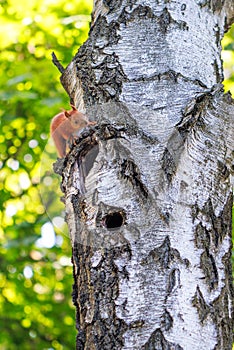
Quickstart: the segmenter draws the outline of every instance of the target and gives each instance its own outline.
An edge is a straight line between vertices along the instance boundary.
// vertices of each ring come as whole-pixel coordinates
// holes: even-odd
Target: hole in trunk
[[[124,219],[121,213],[117,212],[113,212],[115,213],[111,213],[105,216],[104,221],[104,223],[107,229],[120,228],[122,226]]]

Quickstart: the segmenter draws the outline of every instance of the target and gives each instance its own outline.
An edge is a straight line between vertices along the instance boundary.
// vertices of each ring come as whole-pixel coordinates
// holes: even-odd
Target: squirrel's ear
[[[70,115],[69,111],[64,110],[64,113],[67,118],[70,118],[71,117],[71,113]]]
[[[70,104],[70,106],[71,106],[73,111],[77,111],[76,107],[74,105]]]

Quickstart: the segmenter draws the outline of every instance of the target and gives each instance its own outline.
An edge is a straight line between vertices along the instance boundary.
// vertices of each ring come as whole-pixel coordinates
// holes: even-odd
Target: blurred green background
[[[59,190],[60,178],[53,174],[52,164],[56,158],[55,149],[49,138],[49,126],[52,116],[58,113],[61,107],[69,109],[69,100],[59,81],[60,74],[51,61],[51,54],[53,50],[64,67],[69,63],[79,47],[87,38],[93,0],[79,0],[68,2],[64,0],[0,0],[0,116],[1,120],[0,143],[0,276],[0,350],[30,349],[73,349],[75,345],[75,312],[71,298],[73,280],[72,273],[70,244],[63,218],[63,205],[59,199]],[[234,96],[234,26],[223,40],[223,56],[226,80],[225,85],[226,90],[231,90]]]
[[[51,54],[53,50],[64,67],[69,63],[79,47],[87,38],[93,0],[78,0],[69,2],[65,0],[0,0],[0,116],[1,120],[0,143],[0,219],[1,223],[0,236],[0,350],[23,349],[74,349],[76,333],[75,326],[75,310],[71,298],[73,280],[71,261],[71,249],[68,235],[62,233],[63,223],[62,212],[64,208],[59,199],[59,177],[53,175],[52,164],[56,157],[55,149],[49,139],[49,125],[52,117],[59,112],[61,107],[70,109],[69,100],[59,81],[60,74],[51,61]]]

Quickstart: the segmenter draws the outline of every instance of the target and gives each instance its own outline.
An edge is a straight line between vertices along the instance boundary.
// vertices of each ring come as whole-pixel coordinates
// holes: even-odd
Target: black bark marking
[[[127,25],[128,23],[136,21],[136,20],[139,21],[139,17],[141,19],[152,18],[156,18],[153,12],[150,7],[140,5],[132,11],[126,11],[126,8],[124,8],[120,15],[118,20],[120,24],[121,23]]]
[[[219,28],[218,23],[214,28],[215,35],[216,39],[216,43],[217,47],[220,47],[221,45],[222,35],[220,31],[220,26]]]
[[[191,83],[198,87],[199,88],[206,89],[206,91],[211,91],[209,90],[208,90],[207,86],[197,79],[196,80],[192,80],[182,74],[175,71],[171,69],[168,70],[161,73],[156,73],[149,76],[151,77],[141,77],[130,80],[134,82],[138,82],[145,81],[143,82],[150,81],[156,81],[161,82],[159,81],[167,80],[176,83],[180,82],[181,80],[185,82],[186,83]],[[154,108],[154,110],[162,110],[166,107],[163,106],[162,107]],[[206,93],[201,93],[204,94]]]
[[[230,172],[225,164],[221,162],[218,159],[218,171],[221,176],[222,180],[223,181],[227,180],[228,176],[229,178]]]
[[[194,222],[197,217],[199,212],[199,208],[196,202],[192,207],[191,210],[191,215],[193,224]]]
[[[227,201],[222,212],[221,212],[219,216],[216,216],[213,207],[210,197],[208,200],[205,204],[201,211],[202,213],[206,215],[211,224],[212,227],[211,232],[211,238],[215,248],[217,248],[222,242],[225,236],[231,232],[231,213],[233,200],[233,196],[231,192],[229,196],[227,199]]]
[[[183,155],[184,149],[184,141],[180,134],[177,130],[173,132],[172,133],[168,141],[164,152],[162,158],[162,169],[163,169],[166,176],[168,182],[171,183],[172,179],[175,174],[182,155]]]
[[[233,331],[234,319],[233,314],[233,310],[229,309],[231,308],[230,301],[231,303],[230,296],[233,301],[233,290],[231,285],[231,288],[228,292],[228,288],[224,287],[222,291],[220,296],[212,303],[212,311],[211,315],[214,321],[214,324],[218,326],[216,327],[218,335],[217,337],[218,341],[217,347],[216,345],[215,350],[232,349]],[[230,259],[229,262],[230,265]]]
[[[166,310],[165,310],[161,318],[161,326],[165,331],[169,331],[173,326],[173,319],[169,312]]]
[[[201,222],[196,226],[195,231],[195,244],[198,249],[210,250],[211,248],[215,255],[220,245],[223,241],[223,240],[227,235],[231,237],[232,228],[231,213],[232,212],[233,196],[232,192],[230,192],[222,211],[218,216],[216,216],[214,210],[210,197],[205,204],[201,210],[196,204],[192,209],[192,213],[193,223],[196,218],[199,218],[199,213],[206,216],[206,220],[205,221],[209,223],[211,227],[208,230]]]
[[[170,13],[167,8],[164,8],[162,13],[159,18],[159,20],[160,30],[165,34],[171,26],[172,25],[177,28],[181,30],[188,30],[188,26],[186,22],[184,21],[177,21],[173,19]]]
[[[157,247],[150,251],[146,258],[141,259],[141,264],[144,265],[153,263],[156,264],[156,268],[161,269],[159,270],[165,269],[169,270],[172,263],[176,261],[178,263],[182,264],[186,267],[188,267],[190,263],[187,259],[182,259],[179,254],[178,250],[171,248],[170,240],[168,236],[166,236],[162,244],[158,247]],[[172,286],[172,288],[168,287],[170,291],[171,291],[176,284],[180,287],[180,273],[179,269],[174,269],[174,268],[170,271],[169,276],[169,286]]]
[[[148,191],[147,187],[143,184],[142,179],[141,181],[140,171],[137,166],[133,161],[129,160],[125,160],[121,163],[120,168],[121,166],[121,170],[120,172],[122,177],[127,180],[132,184],[132,186],[138,189],[140,194],[144,196],[142,197],[148,198]]]
[[[97,82],[99,86],[98,87],[103,93],[107,103],[107,101],[115,98],[116,101],[118,101],[118,97],[121,93],[122,89],[122,85],[123,81],[126,81],[126,77],[120,65],[118,60],[118,56],[114,53],[112,55],[106,56],[102,63],[97,67],[97,68],[101,70],[102,73],[100,77],[98,82]]]
[[[163,269],[168,269],[169,267],[170,262],[172,258],[171,251],[170,241],[168,235],[160,246],[155,248],[156,249],[151,250],[147,257],[144,259],[142,259],[141,264],[143,265],[152,262],[156,263],[158,268]]]
[[[195,114],[196,117],[194,119],[194,114],[191,115],[189,111],[189,113],[189,114],[183,116],[181,121],[176,126],[178,131],[183,139],[185,141],[190,131],[195,125],[196,122],[200,115],[199,114]],[[195,106],[194,105],[193,113],[197,113],[197,110]],[[184,113],[188,113],[187,109],[186,111],[185,109]],[[186,107],[189,110],[190,106],[186,106]]]
[[[110,44],[117,44],[120,37],[117,33],[119,28],[119,23],[116,21],[111,21],[109,24],[104,16],[100,16],[96,19],[95,23],[95,24],[96,25],[91,28],[89,38],[87,42],[86,42],[90,50],[91,46],[94,46],[92,47],[95,51],[92,54],[91,59],[92,57],[92,67],[96,68],[99,65],[96,61],[96,55],[100,53],[99,58],[107,56],[103,55],[103,51],[98,51],[98,50],[108,46]],[[80,52],[81,48],[83,48],[84,44],[83,44],[75,57],[77,57]],[[99,47],[99,42],[102,41],[101,47]]]
[[[221,230],[220,234],[222,241],[226,234],[230,236],[231,238],[232,234],[232,212],[233,198],[233,194],[234,193],[230,192],[223,210],[219,216],[219,217],[221,224]]]
[[[167,290],[168,294],[171,294],[173,290],[177,287],[180,287],[180,270],[178,269],[172,269],[168,277],[168,283]]]
[[[196,226],[195,233],[195,244],[198,249],[209,249],[210,247],[210,235],[208,230],[203,226],[201,222]]]
[[[218,271],[215,262],[215,260],[212,254],[210,254],[208,250],[206,250],[202,253],[200,261],[200,266],[202,269],[204,273],[207,285],[208,286],[209,286],[210,291],[216,288],[218,284]]]
[[[146,344],[143,345],[141,349],[144,350],[183,350],[183,349],[179,344],[175,344],[168,341],[167,341],[162,332],[160,329],[156,329],[151,335],[149,339]]]
[[[204,323],[204,322],[210,313],[210,308],[205,301],[201,291],[200,290],[199,286],[197,286],[196,292],[193,298],[192,303],[194,307],[196,307],[201,324],[202,323]]]
[[[176,164],[172,155],[167,148],[164,152],[162,159],[162,168],[164,172],[169,183],[172,181],[173,176],[176,172]]]
[[[109,9],[109,13],[116,10],[122,6],[122,4],[123,0],[103,0],[103,4]]]
[[[131,260],[132,256],[132,253],[130,244],[126,239],[126,241],[122,243],[122,245],[118,247],[112,248],[113,254],[113,258],[116,259],[117,259],[122,256],[126,257],[129,260]],[[124,268],[120,271],[126,278],[130,277],[128,275],[128,271],[123,267]]]
[[[183,13],[186,9],[186,4],[185,3],[181,5],[181,10]]]
[[[138,5],[140,6],[136,7],[133,11],[126,11],[126,8],[124,8],[118,19],[118,22],[126,25],[131,22],[138,21],[141,19],[145,20],[146,19],[152,19],[158,23],[159,30],[164,34],[173,26],[182,30],[188,30],[188,27],[186,22],[182,21],[177,21],[173,19],[170,13],[167,8],[164,8],[160,15],[159,16],[155,15],[151,8],[148,6]]]
[[[126,267],[127,266],[123,266],[122,271],[121,269],[120,273],[123,279],[125,279],[129,280],[129,273]],[[131,257],[131,255],[130,246],[128,246],[126,250],[129,257],[129,261]]]
[[[78,244],[74,247],[72,247],[72,256],[71,260],[73,265],[73,280],[75,281],[76,276],[76,272],[78,274],[80,273],[79,268],[79,257],[78,259],[79,253],[79,246]],[[77,303],[78,295],[78,291],[76,283],[73,283],[72,290],[72,299],[74,306],[78,307],[78,301]],[[75,268],[76,265],[76,270]]]
[[[214,68],[214,74],[216,75],[216,79],[217,83],[221,83],[222,82],[224,78],[222,73],[221,68],[219,65],[217,60],[214,60],[214,62],[212,64]]]
[[[210,90],[206,89],[205,92],[202,92],[198,94],[193,98],[190,101],[185,107],[182,111],[182,118],[176,126],[177,129],[184,141],[185,141],[190,131],[196,127],[203,127],[204,123],[202,119],[202,115],[203,115],[210,101],[212,95],[211,88]]]

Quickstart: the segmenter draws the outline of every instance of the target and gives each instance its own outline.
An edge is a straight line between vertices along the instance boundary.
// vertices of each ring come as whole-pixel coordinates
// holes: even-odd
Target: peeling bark
[[[74,277],[73,300],[77,310],[77,349],[115,349],[198,350],[203,349],[232,350],[232,312],[233,290],[231,279],[231,235],[232,179],[234,170],[233,127],[234,104],[229,94],[224,94],[222,89],[221,38],[233,20],[233,5],[228,1],[204,1],[106,0],[96,0],[89,38],[63,73],[61,80],[71,99],[72,103],[97,121],[96,126],[84,131],[75,141],[71,151],[64,161],[62,170],[64,198],[73,252]],[[57,170],[61,171],[61,165],[57,164]]]

